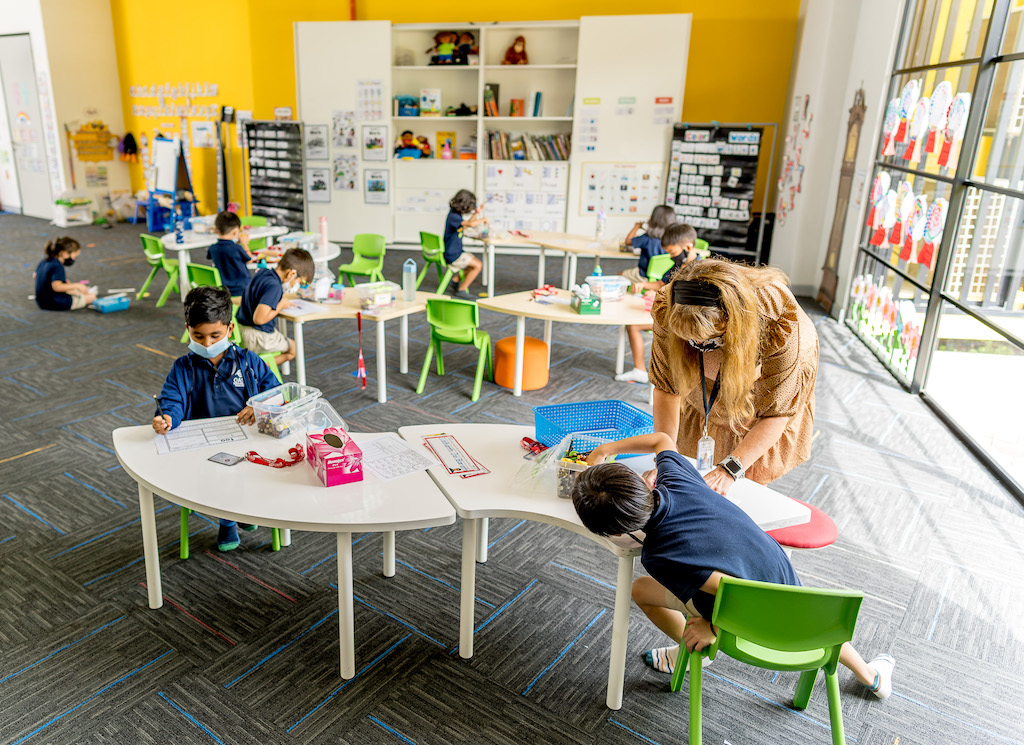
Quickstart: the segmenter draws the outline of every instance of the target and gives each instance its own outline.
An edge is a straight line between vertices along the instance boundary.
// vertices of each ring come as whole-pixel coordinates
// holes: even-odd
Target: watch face
[[[735,460],[729,459],[731,460],[726,460],[721,464],[731,475],[736,476],[742,469],[739,463]]]

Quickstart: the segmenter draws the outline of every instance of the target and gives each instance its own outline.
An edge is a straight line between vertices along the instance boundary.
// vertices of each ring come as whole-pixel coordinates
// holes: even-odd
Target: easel
[[[150,188],[147,215],[148,228],[151,233],[165,233],[173,230],[175,212],[179,209],[183,218],[191,218],[194,213],[194,205],[199,201],[195,198],[188,169],[178,137],[171,139],[158,137],[153,140],[152,161],[154,171],[153,182]],[[173,203],[172,207],[166,207],[166,196],[170,196]],[[179,199],[178,194],[187,193],[192,199]]]

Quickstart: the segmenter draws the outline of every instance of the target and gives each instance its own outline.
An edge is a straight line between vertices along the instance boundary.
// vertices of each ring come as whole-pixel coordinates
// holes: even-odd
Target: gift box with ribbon
[[[360,449],[345,430],[337,427],[328,427],[320,431],[307,431],[306,438],[307,461],[325,486],[333,486],[363,480],[362,453]]]

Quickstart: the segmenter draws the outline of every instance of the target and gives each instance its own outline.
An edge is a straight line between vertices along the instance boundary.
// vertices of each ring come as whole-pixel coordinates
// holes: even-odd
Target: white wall
[[[849,112],[857,88],[864,87],[867,109],[858,147],[853,187],[844,232],[839,267],[839,283],[833,314],[845,305],[863,215],[863,191],[867,188],[874,156],[903,3],[898,0],[861,0],[854,2],[827,0],[802,0],[787,105],[782,125],[783,137],[790,126],[795,97],[809,95],[813,124],[800,161],[804,166],[802,189],[784,225],[775,224],[770,261],[790,276],[795,293],[816,297],[833,220]]]

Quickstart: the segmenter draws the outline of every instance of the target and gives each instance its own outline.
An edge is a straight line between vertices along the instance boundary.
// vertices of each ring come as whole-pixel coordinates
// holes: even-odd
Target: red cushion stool
[[[808,507],[811,512],[810,519],[807,523],[774,530],[766,532],[771,536],[784,548],[799,549],[815,549],[828,546],[835,542],[838,534],[836,525],[828,515],[816,507],[800,500],[793,500]]]
[[[526,336],[524,340],[524,358],[522,387],[524,391],[537,390],[547,385],[549,372],[548,346],[543,340]],[[501,339],[496,342],[494,352],[494,381],[497,385],[511,389],[514,385],[516,336]]]

